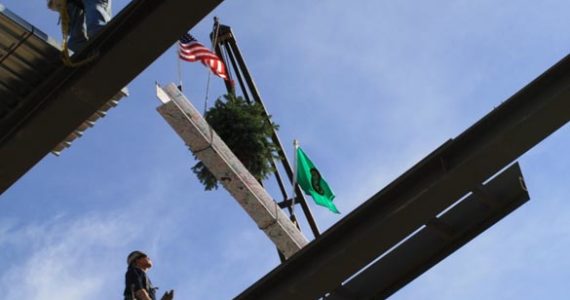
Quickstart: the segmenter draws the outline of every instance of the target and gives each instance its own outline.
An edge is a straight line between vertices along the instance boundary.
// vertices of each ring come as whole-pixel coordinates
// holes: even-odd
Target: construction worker
[[[69,35],[68,46],[72,51],[77,52],[87,41],[95,36],[111,19],[111,0],[48,0],[48,7],[53,10],[57,11],[61,11],[61,7],[65,5],[69,19],[69,28],[67,28]]]
[[[153,286],[146,272],[152,267],[152,260],[144,253],[140,251],[133,251],[127,256],[128,269],[125,275],[125,281],[126,285],[124,293],[124,300],[156,300],[155,290],[158,289]],[[172,290],[165,293],[161,299],[162,300],[173,300],[174,294]]]

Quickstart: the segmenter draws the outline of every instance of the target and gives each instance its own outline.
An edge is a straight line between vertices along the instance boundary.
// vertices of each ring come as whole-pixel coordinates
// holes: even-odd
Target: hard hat
[[[147,255],[141,251],[135,250],[128,255],[127,260],[127,264],[130,265],[136,261],[138,259],[144,257],[148,256]]]

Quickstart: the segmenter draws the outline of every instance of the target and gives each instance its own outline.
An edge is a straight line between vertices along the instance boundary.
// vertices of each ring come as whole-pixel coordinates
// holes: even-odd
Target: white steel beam
[[[157,85],[157,96],[163,104],[156,109],[193,152],[205,165],[231,195],[235,198],[257,225],[271,240],[287,259],[308,243],[307,239],[295,226],[267,192],[245,167],[209,125],[198,111],[173,83],[163,88]]]

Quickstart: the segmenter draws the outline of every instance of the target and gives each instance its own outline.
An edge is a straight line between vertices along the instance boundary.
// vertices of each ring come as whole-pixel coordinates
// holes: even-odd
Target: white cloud
[[[4,293],[4,299],[24,299],[37,300],[60,299],[64,300],[89,299],[100,299],[107,286],[113,286],[115,264],[124,262],[116,256],[117,251],[123,249],[131,241],[129,237],[136,237],[136,228],[120,216],[109,215],[105,217],[89,216],[77,219],[58,217],[42,224],[35,223],[21,227],[13,226],[3,232],[3,241],[0,245],[0,249],[14,253],[18,252],[0,277],[0,286]]]
[[[499,5],[494,1],[460,1],[438,4],[409,1],[362,2],[349,7],[337,1],[225,1],[217,11],[225,24],[234,26],[241,48],[270,111],[281,125],[281,138],[288,148],[293,137],[300,138],[337,193],[337,204],[346,214],[450,137],[456,135],[543,70],[568,48],[554,29],[565,28],[567,5],[561,1],[512,1]],[[224,190],[205,194],[190,171],[192,161],[190,153],[154,111],[152,81],[175,75],[173,51],[151,67],[130,86],[132,95],[60,158],[45,160],[21,180],[18,189],[3,195],[0,226],[0,284],[6,299],[100,299],[121,298],[125,254],[134,248],[150,251],[156,264],[151,273],[154,282],[163,288],[176,288],[179,299],[224,299],[233,297],[277,264],[273,246]],[[406,290],[398,297],[423,300],[427,294],[454,299],[480,294],[478,283],[504,282],[521,271],[520,263],[552,261],[567,249],[566,216],[551,218],[555,211],[537,213],[530,222],[507,222],[482,236],[411,285],[414,290]],[[7,6],[20,6],[20,14],[48,27],[57,38],[56,16],[32,11],[28,2],[14,1]],[[185,65],[193,88],[187,89],[201,109],[205,74],[199,65]],[[323,229],[340,218],[323,209],[312,209]],[[13,211],[33,220],[28,223],[4,220]],[[555,241],[553,248],[543,249],[533,236]],[[544,173],[539,186],[555,186],[558,181]],[[38,202],[50,213],[27,214],[31,205],[36,211]],[[211,24],[209,18],[200,25],[203,37]],[[531,185],[531,195],[548,202],[553,196],[539,197]],[[495,299],[502,291],[494,289],[485,295]],[[547,167],[539,165],[531,169],[542,174]],[[50,217],[53,211],[65,211],[65,215]],[[531,154],[542,157],[545,148]],[[53,200],[45,193],[57,193]],[[556,178],[567,178],[562,171]],[[566,143],[558,152],[567,151]],[[537,259],[524,261],[528,255]],[[42,0],[32,2],[44,6]]]

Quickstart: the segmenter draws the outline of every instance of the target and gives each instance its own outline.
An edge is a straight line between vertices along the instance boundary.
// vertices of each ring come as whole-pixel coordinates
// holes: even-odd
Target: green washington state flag
[[[322,177],[320,173],[311,161],[302,150],[299,146],[296,151],[297,159],[297,182],[306,194],[311,196],[317,204],[326,207],[331,211],[338,214],[339,212],[333,203],[335,196],[326,181]]]

